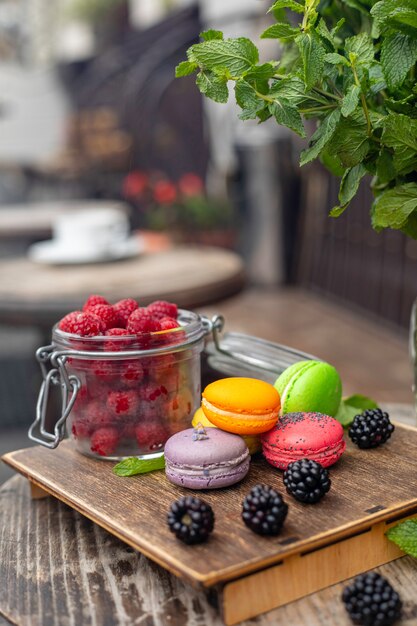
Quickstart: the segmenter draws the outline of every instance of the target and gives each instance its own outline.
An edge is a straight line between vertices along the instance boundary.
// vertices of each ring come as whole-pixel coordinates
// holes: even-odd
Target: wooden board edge
[[[369,532],[336,542],[329,546],[310,551],[305,556],[294,555],[285,559],[280,563],[269,568],[226,584],[219,593],[218,600],[219,609],[226,625],[231,626],[299,599],[384,564],[403,557],[404,553],[394,544],[386,539],[385,534],[387,526],[384,522],[380,522],[372,527]],[[320,570],[320,577],[316,574]],[[402,519],[408,519],[408,515]]]

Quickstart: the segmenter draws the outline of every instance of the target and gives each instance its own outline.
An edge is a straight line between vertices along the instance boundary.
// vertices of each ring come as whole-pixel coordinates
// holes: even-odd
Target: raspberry
[[[149,382],[141,388],[141,399],[146,402],[149,403],[155,402],[156,400],[165,398],[168,394],[166,387],[162,384],[153,384]]]
[[[117,339],[113,341],[109,341],[104,344],[104,350],[112,352],[126,350],[129,346],[132,340],[125,340]],[[106,336],[120,337],[125,336],[131,336],[125,328],[121,328],[115,327],[116,328],[111,328],[106,332]]]
[[[96,399],[94,400],[90,400],[83,411],[80,419],[87,425],[91,427],[107,426],[111,425],[113,421],[113,417],[108,411],[105,405],[101,404],[103,403]]]
[[[115,379],[116,375],[116,371],[115,366],[113,362],[109,360],[93,360],[92,363],[92,371],[95,377],[102,382],[111,382]]]
[[[135,431],[138,444],[141,448],[146,448],[150,450],[156,450],[161,449],[169,437],[169,432],[161,423],[155,422],[146,422],[136,426],[136,430]]]
[[[92,313],[96,315],[101,319],[104,325],[104,330],[110,329],[116,326],[118,322],[118,314],[114,310],[111,305],[101,304],[97,304],[89,307],[88,312]]]
[[[100,428],[94,432],[91,438],[90,445],[91,451],[96,453],[102,456],[107,456],[115,452],[115,450],[119,441],[119,435],[117,429],[110,427],[103,427],[105,428]]]
[[[165,301],[155,301],[148,305],[147,309],[151,312],[152,316],[156,319],[161,319],[167,317],[176,319],[178,314],[178,310],[176,304]]]
[[[133,311],[137,309],[139,305],[135,300],[130,298],[126,298],[119,301],[113,305],[113,308],[116,312],[118,316],[119,322],[118,320],[118,325],[125,329],[129,317]]]
[[[91,434],[92,429],[90,424],[84,420],[77,420],[73,422],[71,430],[72,433],[75,438],[88,438]]]
[[[180,326],[176,320],[170,317],[165,317],[160,319],[161,330],[165,331],[170,330],[177,329],[175,328],[180,328]]]
[[[102,320],[94,314],[89,312],[84,312],[76,311],[68,314],[59,322],[58,327],[62,331],[84,337],[90,337],[102,335],[104,330],[104,326]]]
[[[108,393],[107,402],[107,406],[112,412],[118,416],[132,415],[138,411],[140,403],[138,395],[136,391],[112,391]]]
[[[142,380],[144,376],[143,366],[137,361],[133,361],[131,362],[123,362],[119,372],[120,382],[124,385],[128,387],[136,387]]]
[[[84,312],[88,310],[92,307],[99,304],[102,305],[109,305],[109,302],[103,296],[97,295],[90,295],[84,304],[82,308]]]
[[[156,332],[160,331],[161,327],[159,321],[152,319],[147,309],[142,308],[138,308],[131,314],[128,320],[127,325],[127,330],[132,333],[137,334]]]

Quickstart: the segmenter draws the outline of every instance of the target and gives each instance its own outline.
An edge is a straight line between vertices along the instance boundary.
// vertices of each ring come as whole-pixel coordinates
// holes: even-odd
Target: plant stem
[[[372,134],[372,127],[368,108],[365,96],[362,90],[360,96],[362,106],[365,116],[367,124],[367,133],[370,138]],[[354,78],[355,83],[361,90],[361,85],[353,61],[351,66]]]

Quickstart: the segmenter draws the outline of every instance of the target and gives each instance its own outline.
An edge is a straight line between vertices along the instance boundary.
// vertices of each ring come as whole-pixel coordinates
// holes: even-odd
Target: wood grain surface
[[[260,458],[253,460],[249,474],[240,484],[227,489],[203,492],[204,497],[212,506],[216,515],[216,528],[209,542],[191,549],[175,539],[166,526],[165,516],[171,502],[185,493],[192,493],[169,483],[162,472],[126,478],[116,477],[112,471],[113,464],[90,459],[76,452],[69,441],[63,442],[57,450],[48,450],[39,446],[6,455],[3,460],[56,496],[174,573],[193,583],[208,586],[233,579],[273,564],[292,554],[299,554],[361,532],[377,522],[391,519],[417,510],[417,481],[411,479],[417,472],[417,430],[398,425],[396,431],[388,444],[374,450],[362,451],[349,442],[347,451],[331,470],[332,489],[319,506],[311,507],[292,500],[287,520],[282,533],[273,539],[256,536],[240,522],[241,502],[251,486],[260,483],[270,484],[283,491],[282,474]]]
[[[222,626],[222,621],[204,593],[197,591],[144,557],[72,509],[55,499],[31,500],[27,480],[17,476],[7,482],[0,491],[0,611],[10,622],[19,626]],[[352,626],[339,597],[345,584],[339,584],[244,623],[251,626]],[[400,593],[404,603],[402,626],[415,626],[417,622],[417,591],[416,560],[406,557],[378,569]]]
[[[222,249],[190,246],[183,246],[164,252],[139,256],[125,261],[77,266],[51,266],[36,264],[25,258],[0,260],[0,322],[14,324],[30,322],[29,314],[36,317],[30,321],[55,323],[60,316],[80,306],[90,293],[99,293],[113,301],[127,297],[137,298],[142,305],[157,299],[174,300],[179,306],[188,307],[220,299],[237,292],[243,285],[244,277],[243,262],[237,254]]]

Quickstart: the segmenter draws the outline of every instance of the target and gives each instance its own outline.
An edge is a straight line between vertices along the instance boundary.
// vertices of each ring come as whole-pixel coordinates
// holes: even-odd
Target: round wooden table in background
[[[88,295],[95,293],[101,294],[113,302],[130,296],[145,305],[156,299],[165,299],[173,301],[183,308],[189,308],[218,300],[235,293],[241,289],[244,283],[244,269],[242,260],[237,254],[223,249],[188,246],[182,246],[158,253],[142,255],[128,260],[90,265],[52,266],[37,264],[23,257],[0,260],[0,323],[12,325],[33,325],[47,330],[61,317],[68,312],[79,308]]]

